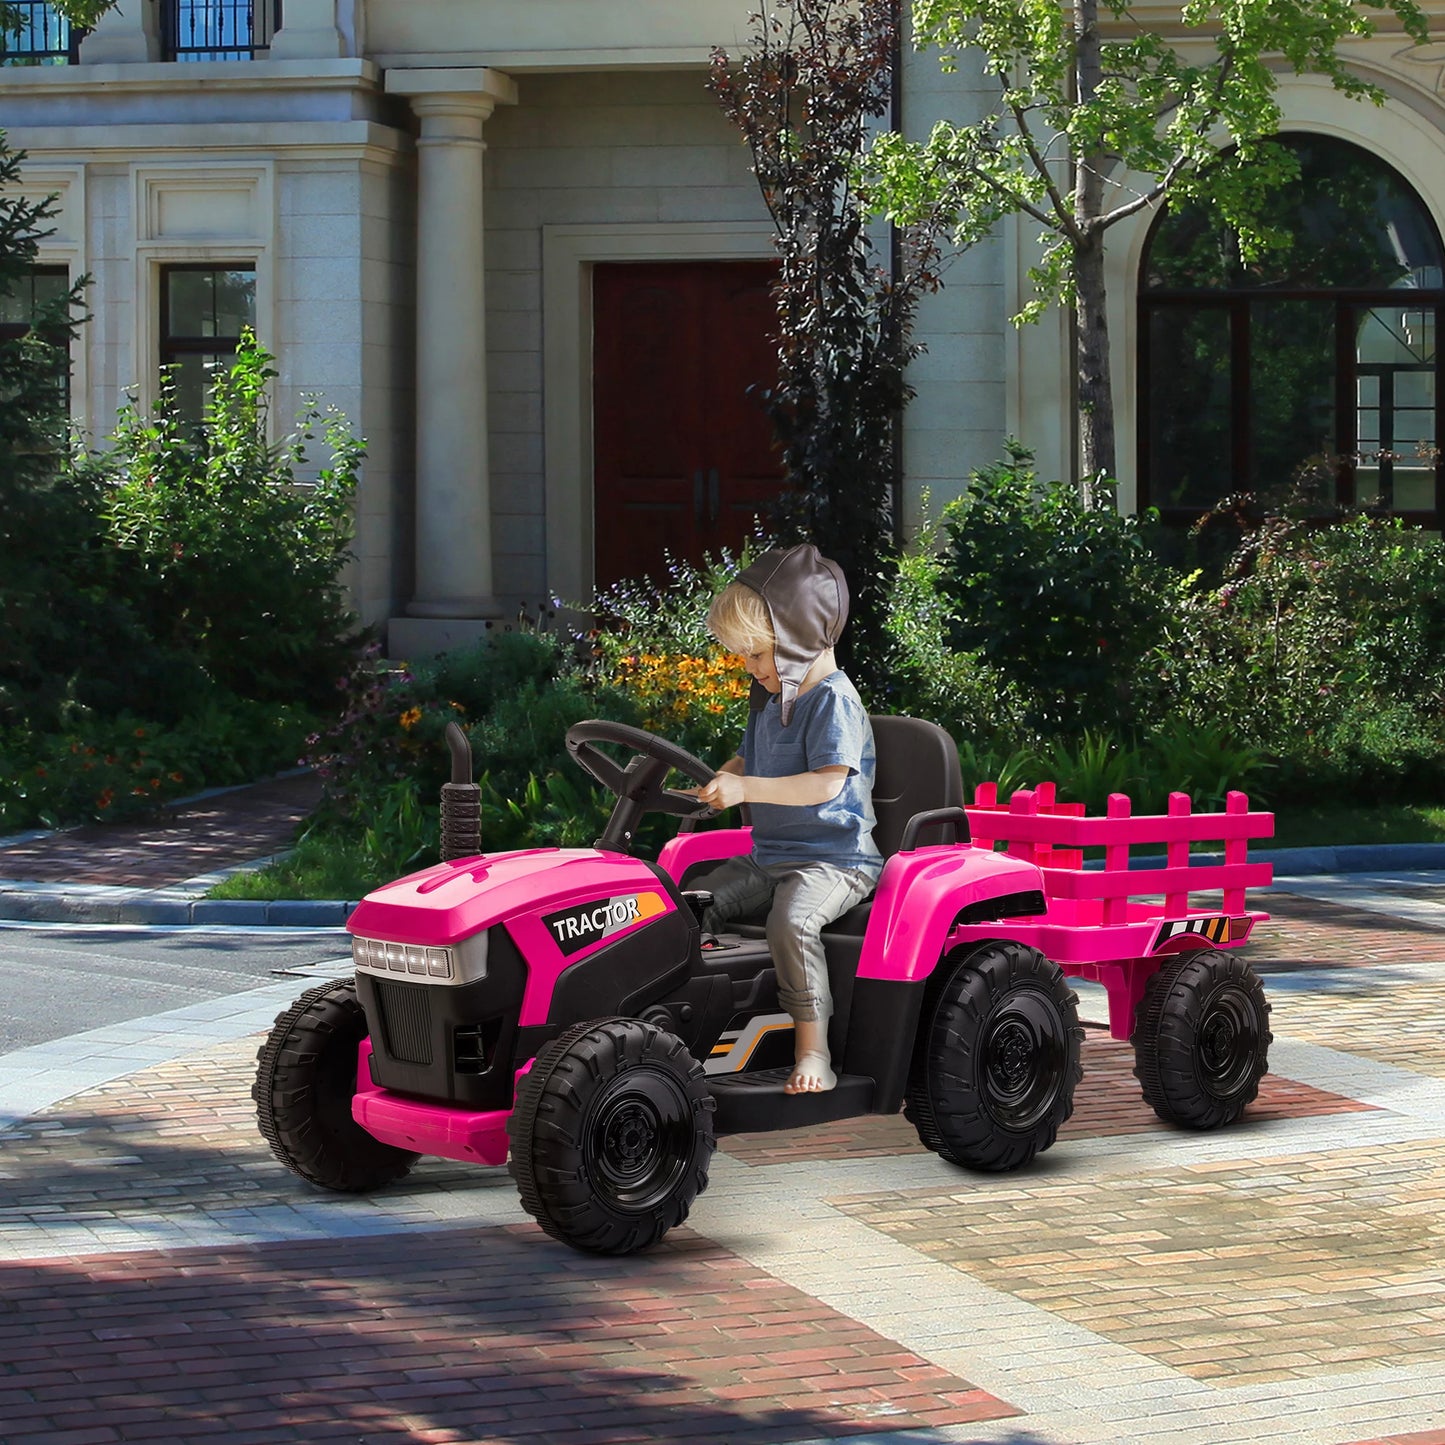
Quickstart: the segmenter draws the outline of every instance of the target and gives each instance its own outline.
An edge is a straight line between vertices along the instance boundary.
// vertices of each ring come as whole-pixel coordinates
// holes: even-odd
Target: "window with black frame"
[[[70,290],[69,270],[65,265],[39,265],[31,267],[12,287],[8,294],[0,295],[0,341],[17,339],[30,333],[41,316],[59,306]],[[64,410],[68,411],[70,402],[70,370],[68,341],[62,334],[49,339],[57,346],[54,381],[62,399]]]
[[[1300,157],[1300,177],[1281,190],[1273,222],[1291,233],[1292,245],[1243,266],[1230,233],[1198,206],[1171,208],[1157,222],[1146,247],[1139,287],[1139,504],[1157,506],[1166,521],[1191,522],[1227,494],[1281,488],[1310,458],[1328,457],[1335,475],[1335,504],[1371,507],[1435,529],[1445,514],[1445,470],[1442,466],[1441,363],[1437,340],[1444,301],[1441,237],[1419,196],[1393,168],[1360,147],[1335,137],[1295,134],[1278,138]]]
[[[5,0],[11,24],[4,26],[4,14],[0,11],[0,65],[15,67],[74,64],[79,62],[79,44],[88,31],[74,26],[46,0]]]
[[[169,368],[180,415],[201,424],[217,368],[230,366],[244,329],[255,325],[256,271],[246,265],[177,264],[161,268],[160,365]]]
[[[281,26],[281,0],[163,0],[162,19],[163,54],[165,59],[177,61],[216,61],[253,59],[268,52],[275,31]]]

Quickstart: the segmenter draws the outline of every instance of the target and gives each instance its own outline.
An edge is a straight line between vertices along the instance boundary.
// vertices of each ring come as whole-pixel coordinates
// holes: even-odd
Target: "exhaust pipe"
[[[454,721],[447,725],[445,735],[451,757],[452,779],[441,787],[441,860],[446,863],[481,853],[481,788],[473,779],[471,749],[466,735]]]

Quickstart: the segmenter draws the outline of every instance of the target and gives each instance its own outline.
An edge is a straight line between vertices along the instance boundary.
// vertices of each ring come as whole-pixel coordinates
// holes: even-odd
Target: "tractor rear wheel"
[[[350,1109],[357,1085],[358,1047],[368,1034],[365,1013],[351,981],[326,983],[306,991],[279,1017],[258,1053],[257,1075],[252,1089],[260,1131],[281,1163],[309,1182],[329,1190],[356,1193],[377,1189],[406,1175],[419,1156],[375,1139],[355,1122]]]
[[[647,1248],[685,1220],[695,1197],[705,1188],[715,1144],[712,1115],[715,1106],[701,1068],[676,1036],[638,1019],[610,1018],[575,1024],[545,1046],[519,1084],[509,1126],[512,1171],[523,1204],[548,1234],[581,1251],[624,1255]]]
[[[1249,965],[1236,956],[1210,949],[1173,955],[1148,981],[1136,1014],[1133,1041],[1136,1058],[1134,1073],[1140,1081],[1144,1099],[1164,1121],[1196,1129],[1212,1129],[1234,1121],[1257,1096],[1260,1080],[1268,1070],[1269,1006],[1260,980]]]
[[[1081,1077],[1080,1052],[1082,1036],[1076,997],[1059,967],[1033,948],[1007,942],[983,945],[957,961],[925,1008],[906,1091],[905,1113],[926,1146],[952,1162],[979,1170],[1002,1171],[1018,1168],[1054,1143],[1059,1128],[1072,1112],[1074,1088]]]

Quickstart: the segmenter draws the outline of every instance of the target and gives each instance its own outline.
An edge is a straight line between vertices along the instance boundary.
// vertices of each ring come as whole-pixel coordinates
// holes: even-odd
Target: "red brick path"
[[[1091,1030],[1086,1036],[1082,1056],[1084,1075],[1076,1091],[1074,1113],[1060,1131],[1060,1139],[1119,1135],[1169,1129],[1143,1101],[1133,1069],[1133,1047]],[[912,1126],[900,1115],[864,1117],[792,1133],[739,1134],[720,1139],[721,1150],[752,1165],[925,1152]],[[1262,1081],[1258,1100],[1247,1110],[1242,1127],[1272,1120],[1368,1110],[1371,1106],[1270,1073]]]
[[[1445,933],[1437,927],[1359,908],[1314,900],[1271,889],[1251,895],[1251,901],[1270,912],[1271,920],[1257,927],[1243,953],[1260,972],[1365,966],[1385,962],[1445,961]],[[1288,888],[1288,880],[1280,881],[1278,889]]]
[[[217,794],[165,812],[159,820],[130,824],[84,826],[0,849],[0,878],[43,883],[74,883],[157,888],[285,850],[293,840],[297,824],[313,810],[320,799],[321,783],[313,774],[304,774]]]
[[[223,1439],[230,1445],[323,1440],[608,1445],[637,1441],[686,1441],[690,1445],[755,1445],[995,1419],[1018,1411],[684,1229],[648,1255],[618,1260],[574,1255],[527,1226],[212,1250],[188,1249],[0,1266],[0,1413],[6,1445],[88,1445],[93,1442]]]

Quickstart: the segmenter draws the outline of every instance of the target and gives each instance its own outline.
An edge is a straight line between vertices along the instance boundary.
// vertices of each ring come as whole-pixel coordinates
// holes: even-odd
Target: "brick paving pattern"
[[[1305,1378],[1367,1363],[1410,1362],[1445,1368],[1445,1213],[1445,1165],[1437,1140],[1381,1155],[1369,1148],[1258,1163],[1201,1165],[1066,1185],[1038,1184],[1020,1176],[1014,1188],[988,1194],[925,1191],[833,1202],[847,1213],[940,1261],[1197,1379],[1233,1386]]]
[[[219,1210],[293,1203],[308,1188],[278,1164],[258,1132],[249,1091],[255,1070],[256,1038],[194,1054],[81,1094],[5,1133],[0,1162],[0,1232],[16,1221],[44,1219],[95,1225],[98,1221],[164,1215],[172,1219]],[[512,1188],[505,1171],[477,1169],[435,1158],[419,1162],[416,1172],[430,1187]]]
[[[1389,1435],[1372,1441],[1350,1442],[1350,1445],[1445,1445],[1445,1429],[1441,1429]]]
[[[1257,926],[1243,952],[1260,973],[1322,968],[1339,969],[1371,966],[1391,962],[1445,961],[1445,933],[1438,928],[1353,907],[1270,891],[1250,897],[1271,914],[1270,920]]]
[[[999,1418],[1017,1410],[683,1229],[642,1260],[595,1259],[561,1251],[528,1226],[322,1243],[133,1254],[0,1267],[0,1292],[9,1307],[0,1323],[0,1409],[7,1445],[58,1445],[64,1441],[223,1437],[232,1445],[323,1440],[568,1442],[683,1441],[696,1445],[752,1445],[867,1433],[880,1426],[917,1429]]]
[[[1148,1132],[1173,1132],[1143,1101],[1133,1070],[1132,1045],[1090,1032],[1086,1036],[1081,1056],[1084,1072],[1076,1091],[1074,1113],[1060,1131],[1059,1139],[1121,1135]],[[739,1134],[722,1139],[720,1147],[731,1156],[755,1165],[772,1163],[927,1153],[909,1122],[902,1115],[863,1117],[794,1133]],[[1372,1106],[1271,1073],[1262,1080],[1258,1100],[1246,1112],[1245,1121],[1252,1124],[1287,1118],[1299,1118],[1365,1110]]]
[[[1418,982],[1388,978],[1388,968],[1346,979],[1324,991],[1305,996],[1294,995],[1274,1004],[1275,1029],[1286,1029],[1292,1036],[1445,1080],[1445,967],[1440,981]]]
[[[156,888],[180,883],[214,870],[274,854],[289,847],[298,824],[312,812],[320,798],[321,783],[313,774],[301,774],[230,792],[216,794],[166,811],[156,820],[129,824],[84,826],[0,848],[0,878],[39,883],[83,882],[91,884]]]

